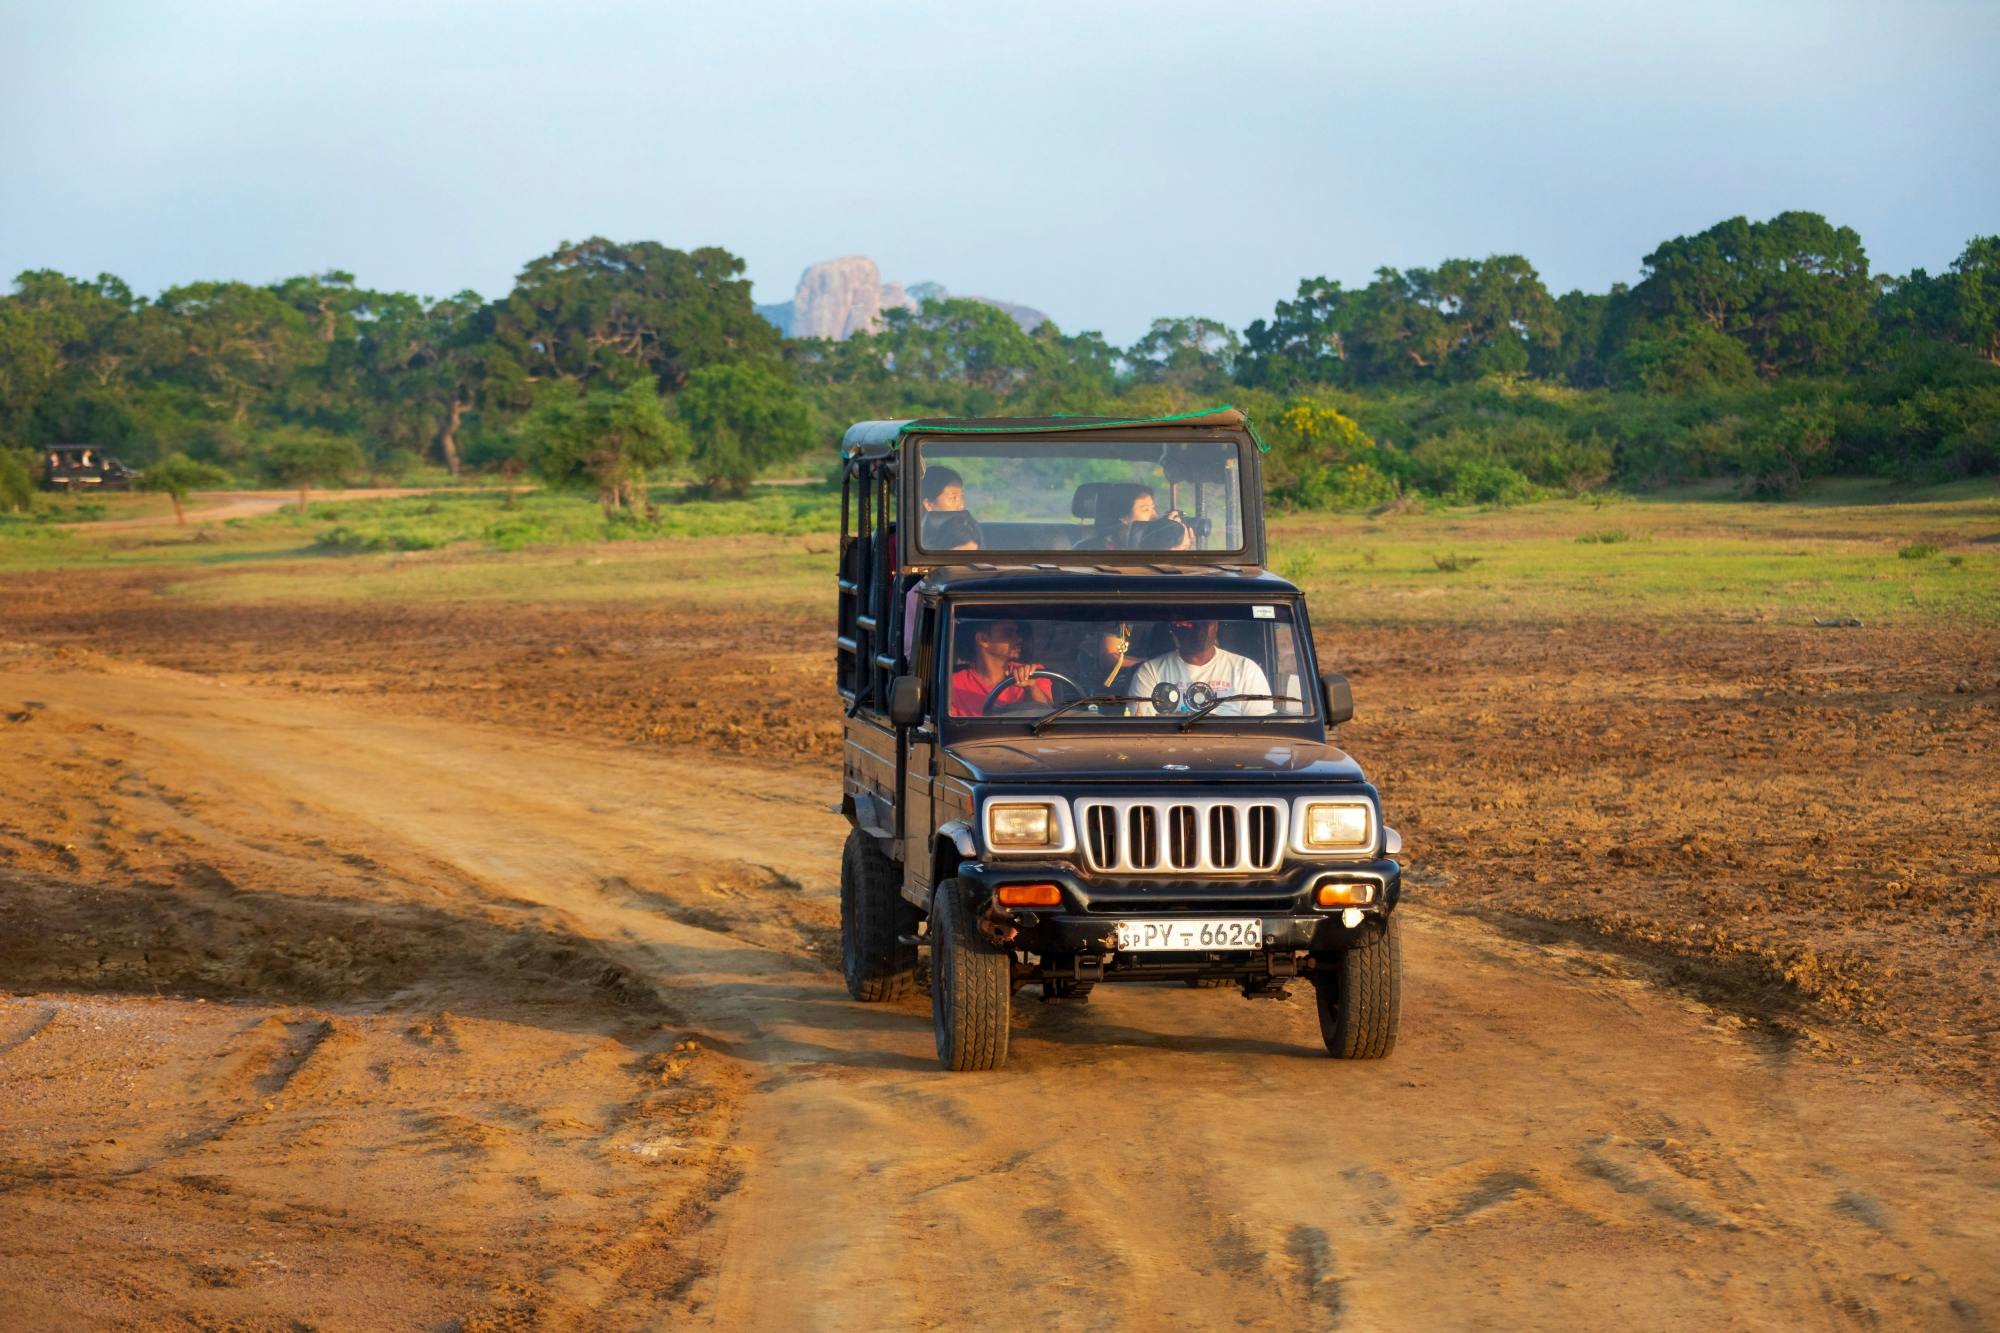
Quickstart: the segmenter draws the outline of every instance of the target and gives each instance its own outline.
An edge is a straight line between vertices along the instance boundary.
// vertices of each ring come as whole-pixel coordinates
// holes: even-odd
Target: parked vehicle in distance
[[[40,483],[44,490],[63,492],[128,489],[139,474],[98,446],[81,444],[47,445],[43,451],[44,474]]]
[[[845,717],[842,808],[852,825],[841,876],[843,967],[851,995],[867,1002],[910,994],[927,948],[937,1055],[950,1070],[992,1069],[1006,1060],[1012,995],[1034,985],[1048,1001],[1083,1001],[1098,983],[1160,981],[1237,986],[1246,998],[1287,998],[1295,978],[1314,985],[1323,1045],[1336,1058],[1379,1058],[1393,1050],[1400,1008],[1399,836],[1383,823],[1380,796],[1329,733],[1353,714],[1346,678],[1317,671],[1303,593],[1265,568],[1258,447],[1241,413],[1226,408],[1162,419],[927,420],[860,423],[845,434],[837,666]]]

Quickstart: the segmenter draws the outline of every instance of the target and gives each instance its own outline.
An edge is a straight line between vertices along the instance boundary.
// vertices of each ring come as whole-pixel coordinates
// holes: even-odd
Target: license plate
[[[1263,924],[1260,918],[1179,918],[1168,920],[1120,921],[1115,926],[1117,948],[1122,951],[1165,951],[1254,950],[1263,947]]]

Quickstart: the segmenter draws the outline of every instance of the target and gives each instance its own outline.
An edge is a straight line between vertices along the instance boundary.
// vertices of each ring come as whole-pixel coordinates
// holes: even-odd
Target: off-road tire
[[[968,881],[948,878],[935,889],[929,932],[932,961],[932,1000],[937,1056],[942,1067],[956,1071],[993,1070],[1004,1064],[1007,1055],[1011,1004],[1011,957],[982,937],[970,912]]]
[[[910,995],[915,989],[917,946],[900,942],[915,935],[918,923],[917,909],[900,896],[901,870],[882,852],[873,838],[857,829],[851,832],[843,852],[841,875],[841,936],[843,975],[851,997],[864,1002],[886,1001]]]
[[[1384,932],[1363,946],[1320,955],[1313,978],[1322,1040],[1331,1056],[1342,1059],[1376,1059],[1388,1056],[1394,1049],[1399,1019],[1402,960],[1399,928],[1393,914],[1386,920]]]

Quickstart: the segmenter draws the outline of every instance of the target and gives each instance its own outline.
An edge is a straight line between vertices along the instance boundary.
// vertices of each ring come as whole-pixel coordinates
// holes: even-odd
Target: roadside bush
[[[32,508],[35,497],[35,481],[32,469],[33,455],[24,450],[0,448],[0,512],[24,512]]]

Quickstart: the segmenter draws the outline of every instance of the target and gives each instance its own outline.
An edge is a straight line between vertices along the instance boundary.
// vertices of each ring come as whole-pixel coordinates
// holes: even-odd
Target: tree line
[[[879,329],[841,342],[789,340],[754,310],[742,260],[726,251],[590,239],[533,259],[497,300],[466,291],[442,300],[368,289],[341,271],[271,283],[198,282],[142,297],[117,278],[26,271],[0,300],[0,450],[17,492],[40,445],[90,442],[161,474],[298,483],[364,475],[392,481],[420,466],[521,473],[594,490],[610,514],[644,511],[648,481],[677,479],[714,494],[739,491],[762,470],[821,451],[848,420],[882,416],[1169,410],[1224,398],[1251,408],[1276,445],[1270,473],[1279,499],[1310,506],[1371,504],[1413,490],[1489,504],[1612,483],[1639,487],[1727,474],[1774,495],[1819,472],[1877,473],[1927,481],[2000,471],[2000,237],[1975,237],[1942,273],[1873,274],[1859,235],[1809,212],[1754,222],[1739,217],[1663,243],[1643,258],[1636,283],[1554,295],[1522,255],[1446,260],[1432,268],[1382,269],[1360,287],[1315,276],[1241,332],[1207,317],[1160,318],[1128,348],[1047,323],[1028,331],[996,307],[949,297],[887,312]]]

